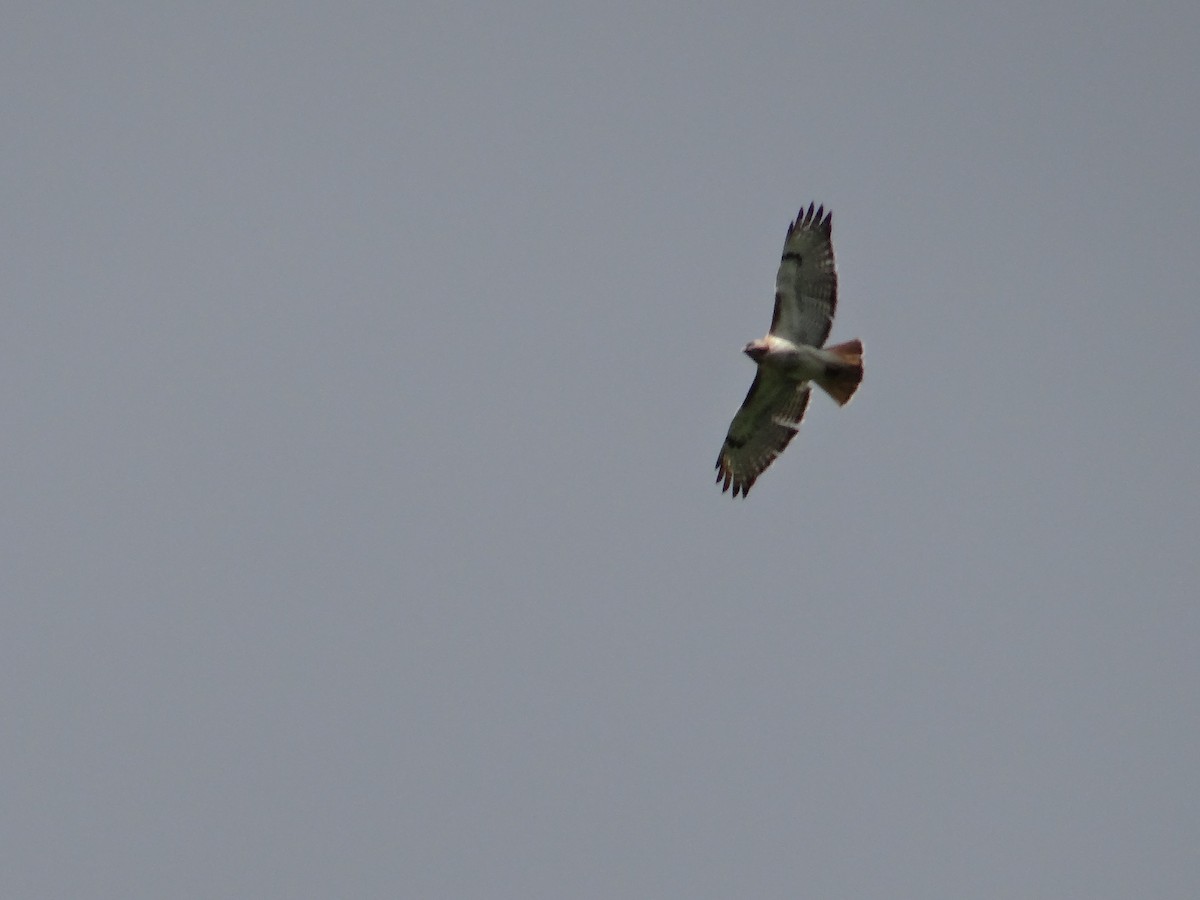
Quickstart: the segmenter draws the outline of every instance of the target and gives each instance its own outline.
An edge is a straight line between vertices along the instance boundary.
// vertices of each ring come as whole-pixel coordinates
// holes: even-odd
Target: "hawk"
[[[837,281],[831,237],[832,213],[811,203],[788,227],[776,284],[774,310],[769,334],[748,344],[742,349],[757,365],[757,374],[742,405],[733,418],[716,464],[717,483],[744,497],[758,478],[793,439],[806,411],[813,382],[822,389],[841,407],[850,401],[863,378],[862,345],[858,339],[825,347],[837,303]]]

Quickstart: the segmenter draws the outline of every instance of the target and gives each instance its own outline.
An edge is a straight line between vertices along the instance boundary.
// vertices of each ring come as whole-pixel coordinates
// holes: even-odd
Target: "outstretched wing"
[[[832,214],[811,204],[806,211],[802,209],[794,222],[789,226],[777,278],[774,310],[770,332],[798,344],[821,347],[829,335],[837,301],[837,279],[831,238]]]
[[[761,367],[741,407],[733,419],[716,463],[717,483],[724,483],[723,492],[733,486],[733,496],[746,495],[758,477],[786,447],[797,432],[806,410],[810,393],[810,383],[795,384]]]

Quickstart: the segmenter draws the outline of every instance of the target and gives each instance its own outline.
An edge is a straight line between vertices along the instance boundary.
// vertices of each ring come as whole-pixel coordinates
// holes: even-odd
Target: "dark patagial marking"
[[[731,436],[727,436],[725,444],[734,449],[739,449],[745,445],[746,441],[743,439],[736,439]]]
[[[802,265],[802,255],[794,251],[788,251],[783,254],[782,259],[785,260],[794,260],[798,266]]]

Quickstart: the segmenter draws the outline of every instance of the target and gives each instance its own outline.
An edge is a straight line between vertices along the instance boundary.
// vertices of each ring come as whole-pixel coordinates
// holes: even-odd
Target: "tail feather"
[[[855,339],[844,343],[825,347],[824,350],[832,357],[827,364],[825,373],[817,379],[817,383],[839,406],[843,406],[850,401],[863,379],[863,368],[862,359],[863,349],[861,341]]]

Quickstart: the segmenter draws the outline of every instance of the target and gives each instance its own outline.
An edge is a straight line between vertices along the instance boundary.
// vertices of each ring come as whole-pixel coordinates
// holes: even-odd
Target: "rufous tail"
[[[861,341],[855,339],[844,343],[825,347],[824,351],[835,358],[827,362],[825,374],[815,381],[839,406],[843,406],[850,401],[863,379],[863,368],[862,359],[863,349]]]

